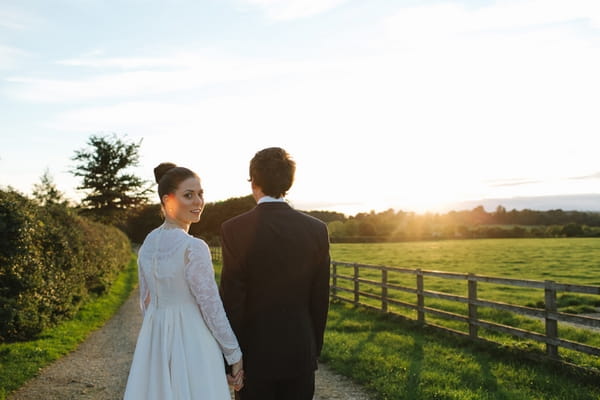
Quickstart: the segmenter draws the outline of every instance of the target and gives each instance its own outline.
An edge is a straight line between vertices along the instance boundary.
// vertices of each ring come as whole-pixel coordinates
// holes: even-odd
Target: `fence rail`
[[[222,256],[221,247],[209,246],[211,257],[213,261],[214,262],[221,262],[222,260]]]
[[[536,341],[545,344],[546,355],[552,359],[560,361],[559,348],[564,348],[591,355],[600,356],[600,348],[576,342],[559,337],[558,322],[576,324],[585,328],[600,329],[600,319],[560,312],[557,309],[557,292],[570,292],[594,295],[600,295],[600,286],[575,285],[558,283],[550,280],[540,281],[494,277],[469,274],[360,264],[332,261],[332,273],[331,298],[393,314],[399,314],[390,310],[390,305],[406,308],[417,312],[417,319],[419,323],[473,339],[481,339],[478,330],[482,328]],[[479,282],[507,286],[513,286],[540,289],[544,290],[543,298],[544,308],[540,309],[478,298],[478,286]],[[481,307],[510,312],[544,320],[544,333],[539,333],[478,318],[478,312]],[[467,281],[466,296],[426,290],[424,277],[431,277]],[[425,306],[425,298],[432,298],[467,304],[467,314],[463,315]],[[466,323],[468,328],[468,333],[427,322],[426,314]],[[415,275],[415,287],[410,287],[389,283],[388,276],[390,272]],[[403,301],[393,298],[394,291],[415,295],[414,303]],[[373,276],[361,277],[360,270],[381,271],[380,280],[372,280]],[[361,297],[380,301],[379,306],[362,302]],[[352,272],[347,275],[338,273],[338,267],[350,268]],[[340,287],[340,281],[350,282],[349,287]],[[379,293],[372,293],[374,287]],[[349,293],[350,297],[340,294]]]

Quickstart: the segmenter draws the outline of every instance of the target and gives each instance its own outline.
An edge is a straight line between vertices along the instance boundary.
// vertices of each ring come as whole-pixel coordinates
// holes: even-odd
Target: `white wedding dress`
[[[183,230],[163,224],[148,235],[139,251],[138,261],[141,308],[144,314],[124,396],[124,400],[230,400],[230,394],[226,379],[223,355],[230,366],[242,357],[239,345],[226,317],[216,284],[209,248],[204,241],[192,237]],[[145,301],[149,295],[150,301],[146,308]]]

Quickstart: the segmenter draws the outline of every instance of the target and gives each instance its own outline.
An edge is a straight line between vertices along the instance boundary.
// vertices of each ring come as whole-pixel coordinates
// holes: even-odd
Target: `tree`
[[[66,200],[63,193],[58,190],[50,173],[47,168],[44,173],[41,177],[39,183],[34,184],[32,194],[34,198],[40,205],[44,206],[58,204],[66,204]]]
[[[581,236],[583,233],[583,227],[580,225],[576,223],[570,223],[562,227],[562,233],[567,237],[574,237]]]
[[[328,211],[312,210],[314,211],[305,211],[303,212],[314,217],[326,223],[329,223],[335,221],[339,221],[343,222],[347,219],[343,213]]]
[[[205,205],[204,210],[200,222],[196,224],[192,224],[190,228],[190,234],[202,238],[212,245],[219,245],[220,228],[222,223],[228,219],[250,210],[256,206],[256,202],[251,194],[243,197],[230,198],[226,200],[213,203],[209,203]]]
[[[106,223],[116,224],[121,223],[128,210],[135,208],[147,202],[150,189],[148,182],[126,171],[129,167],[136,167],[139,163],[139,149],[142,142],[134,143],[126,142],[114,134],[109,136],[91,136],[88,141],[89,148],[77,150],[72,160],[80,162],[71,173],[84,179],[78,189],[87,191],[87,196],[82,199],[81,206],[84,214],[88,214],[94,218]]]
[[[336,241],[344,238],[345,234],[344,222],[343,222],[339,220],[335,220],[328,223],[328,229],[330,237],[331,240],[335,242]]]

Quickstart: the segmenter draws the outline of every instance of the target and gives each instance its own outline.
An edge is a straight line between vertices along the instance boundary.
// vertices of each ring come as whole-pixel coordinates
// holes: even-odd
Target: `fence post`
[[[382,302],[381,307],[383,312],[387,314],[388,308],[388,304],[387,300],[388,294],[387,286],[388,276],[388,272],[385,268],[381,270],[382,274],[382,288],[381,295],[382,299],[381,300]]]
[[[359,304],[359,280],[358,282],[359,276],[359,269],[358,264],[355,263],[354,266],[354,304],[357,305]]]
[[[337,264],[334,262],[332,262],[332,282],[331,293],[333,298],[337,297]]]
[[[545,280],[545,310],[546,314],[545,323],[545,327],[546,337],[552,339],[556,339],[558,335],[557,319],[549,318],[549,313],[557,313],[556,293],[555,282],[550,280]],[[558,346],[547,343],[546,348],[547,355],[552,358],[558,358]]]
[[[420,268],[416,269],[417,289],[417,315],[418,313],[417,319],[420,324],[425,324],[424,300],[424,293],[423,295],[424,287],[423,274]]]
[[[477,305],[473,303],[477,300],[477,282],[474,278],[474,274],[470,273],[468,275],[468,315],[469,331],[469,335],[472,339],[476,339],[478,335],[478,327],[473,323],[476,322],[478,317]]]

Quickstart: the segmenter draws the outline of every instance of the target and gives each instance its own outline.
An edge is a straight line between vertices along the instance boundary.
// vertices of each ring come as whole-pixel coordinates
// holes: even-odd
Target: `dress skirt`
[[[146,311],[135,350],[124,397],[125,400],[227,400],[231,398],[226,378],[223,355],[216,341],[204,322],[197,304],[190,301],[182,304],[170,305],[158,307],[151,303]]]

